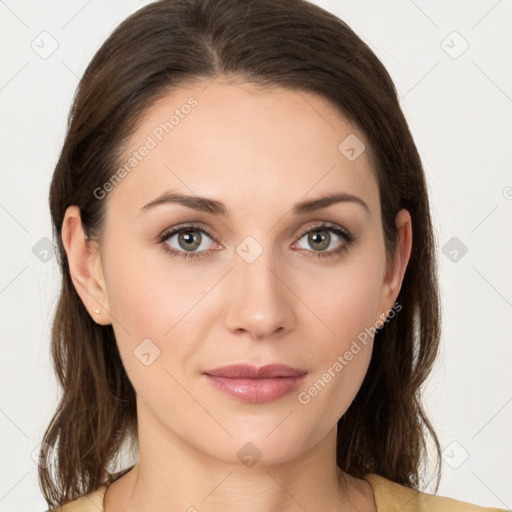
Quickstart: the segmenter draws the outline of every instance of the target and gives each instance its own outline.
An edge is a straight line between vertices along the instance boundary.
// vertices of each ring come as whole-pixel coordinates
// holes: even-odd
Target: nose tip
[[[242,257],[234,272],[231,282],[232,287],[230,305],[226,320],[227,327],[233,332],[249,332],[254,338],[259,340],[283,333],[293,325],[294,315],[291,306],[288,288],[283,281],[271,268],[263,253],[251,263],[247,263]]]

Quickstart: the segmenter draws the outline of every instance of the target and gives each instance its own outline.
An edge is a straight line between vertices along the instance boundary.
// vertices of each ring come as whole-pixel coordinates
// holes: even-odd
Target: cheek
[[[384,267],[384,261],[378,258],[380,247],[360,253],[338,272],[330,272],[328,278],[321,281],[322,285],[304,292],[322,323],[321,328],[322,336],[317,336],[313,354],[315,361],[315,374],[311,376],[302,394],[298,398],[299,403],[312,409],[333,423],[343,415],[355,397],[365,377],[372,353],[375,322],[379,315],[380,297]]]
[[[184,272],[183,268],[166,260],[166,255],[156,253],[148,257],[148,249],[143,247],[138,250],[134,242],[129,250],[123,250],[123,240],[111,238],[111,247],[116,247],[116,251],[107,252],[104,260],[105,280],[108,291],[109,309],[112,316],[113,327],[118,347],[124,367],[138,394],[150,397],[154,395],[154,390],[168,384],[171,388],[180,387],[171,378],[169,372],[176,374],[176,368],[181,368],[197,348],[190,322],[196,317],[203,304],[201,300],[207,293],[211,282],[189,272]],[[124,254],[122,258],[117,256]]]
[[[165,312],[172,311],[176,305],[177,299],[169,290],[167,283],[164,279],[159,279],[154,270],[140,264],[128,257],[123,259],[113,267],[107,268],[108,278],[107,284],[109,304],[113,319],[119,330],[127,331],[134,337],[148,337],[163,333],[167,325]]]
[[[150,353],[150,360],[155,360],[162,348],[163,335],[172,327],[172,319],[180,309],[181,294],[174,293],[169,283],[172,276],[165,276],[160,268],[143,258],[142,249],[137,249],[137,245],[125,242],[122,236],[117,235],[109,240],[110,246],[105,248],[105,256],[103,261],[105,282],[108,292],[109,311],[111,315],[114,332],[122,359],[127,372],[133,377],[132,370],[140,370],[149,357],[143,354]]]
[[[338,317],[331,316],[331,327],[336,334],[319,338],[315,358],[315,370],[297,397],[298,402],[305,407],[306,411],[318,418],[322,418],[326,425],[334,425],[347,410],[357,394],[366,375],[371,358],[373,346],[373,335],[371,329],[367,328],[369,316],[365,302],[357,303],[353,301],[350,308],[338,312]]]
[[[178,266],[167,260],[164,252],[152,247],[147,247],[136,240],[131,242],[120,237],[110,239],[110,247],[105,247],[105,279],[110,310],[114,318],[114,322],[123,337],[128,331],[133,338],[150,337],[161,338],[186,311],[198,292],[197,288],[190,286],[191,277]]]
[[[384,261],[378,258],[380,248],[376,247],[372,250],[358,253],[335,270],[324,271],[324,275],[315,275],[303,283],[302,293],[311,309],[322,322],[322,337],[326,342],[327,349],[331,354],[333,350],[344,351],[347,344],[361,332],[373,326],[380,313],[378,309],[380,305],[383,281]]]

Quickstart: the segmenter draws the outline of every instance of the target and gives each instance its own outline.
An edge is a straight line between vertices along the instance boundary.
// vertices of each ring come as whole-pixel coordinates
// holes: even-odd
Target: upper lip
[[[273,364],[257,367],[246,364],[235,364],[204,371],[207,375],[231,378],[240,378],[259,379],[281,377],[295,377],[303,375],[308,372],[282,364]]]

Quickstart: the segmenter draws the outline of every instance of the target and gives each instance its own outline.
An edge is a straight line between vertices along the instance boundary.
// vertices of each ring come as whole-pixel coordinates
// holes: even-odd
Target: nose
[[[226,284],[229,289],[227,296],[225,325],[230,331],[239,334],[247,333],[255,339],[265,339],[282,335],[294,327],[296,319],[295,309],[297,300],[292,293],[290,279],[286,272],[279,271],[269,252],[263,251],[263,253],[251,263],[236,255],[233,269]]]

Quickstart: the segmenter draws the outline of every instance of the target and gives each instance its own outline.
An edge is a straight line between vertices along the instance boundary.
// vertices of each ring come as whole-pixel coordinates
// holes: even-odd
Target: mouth
[[[280,364],[267,365],[259,368],[250,365],[242,364],[221,367],[203,372],[206,379],[220,391],[239,400],[250,403],[264,403],[278,400],[296,389],[305,378],[308,372],[303,370]]]

